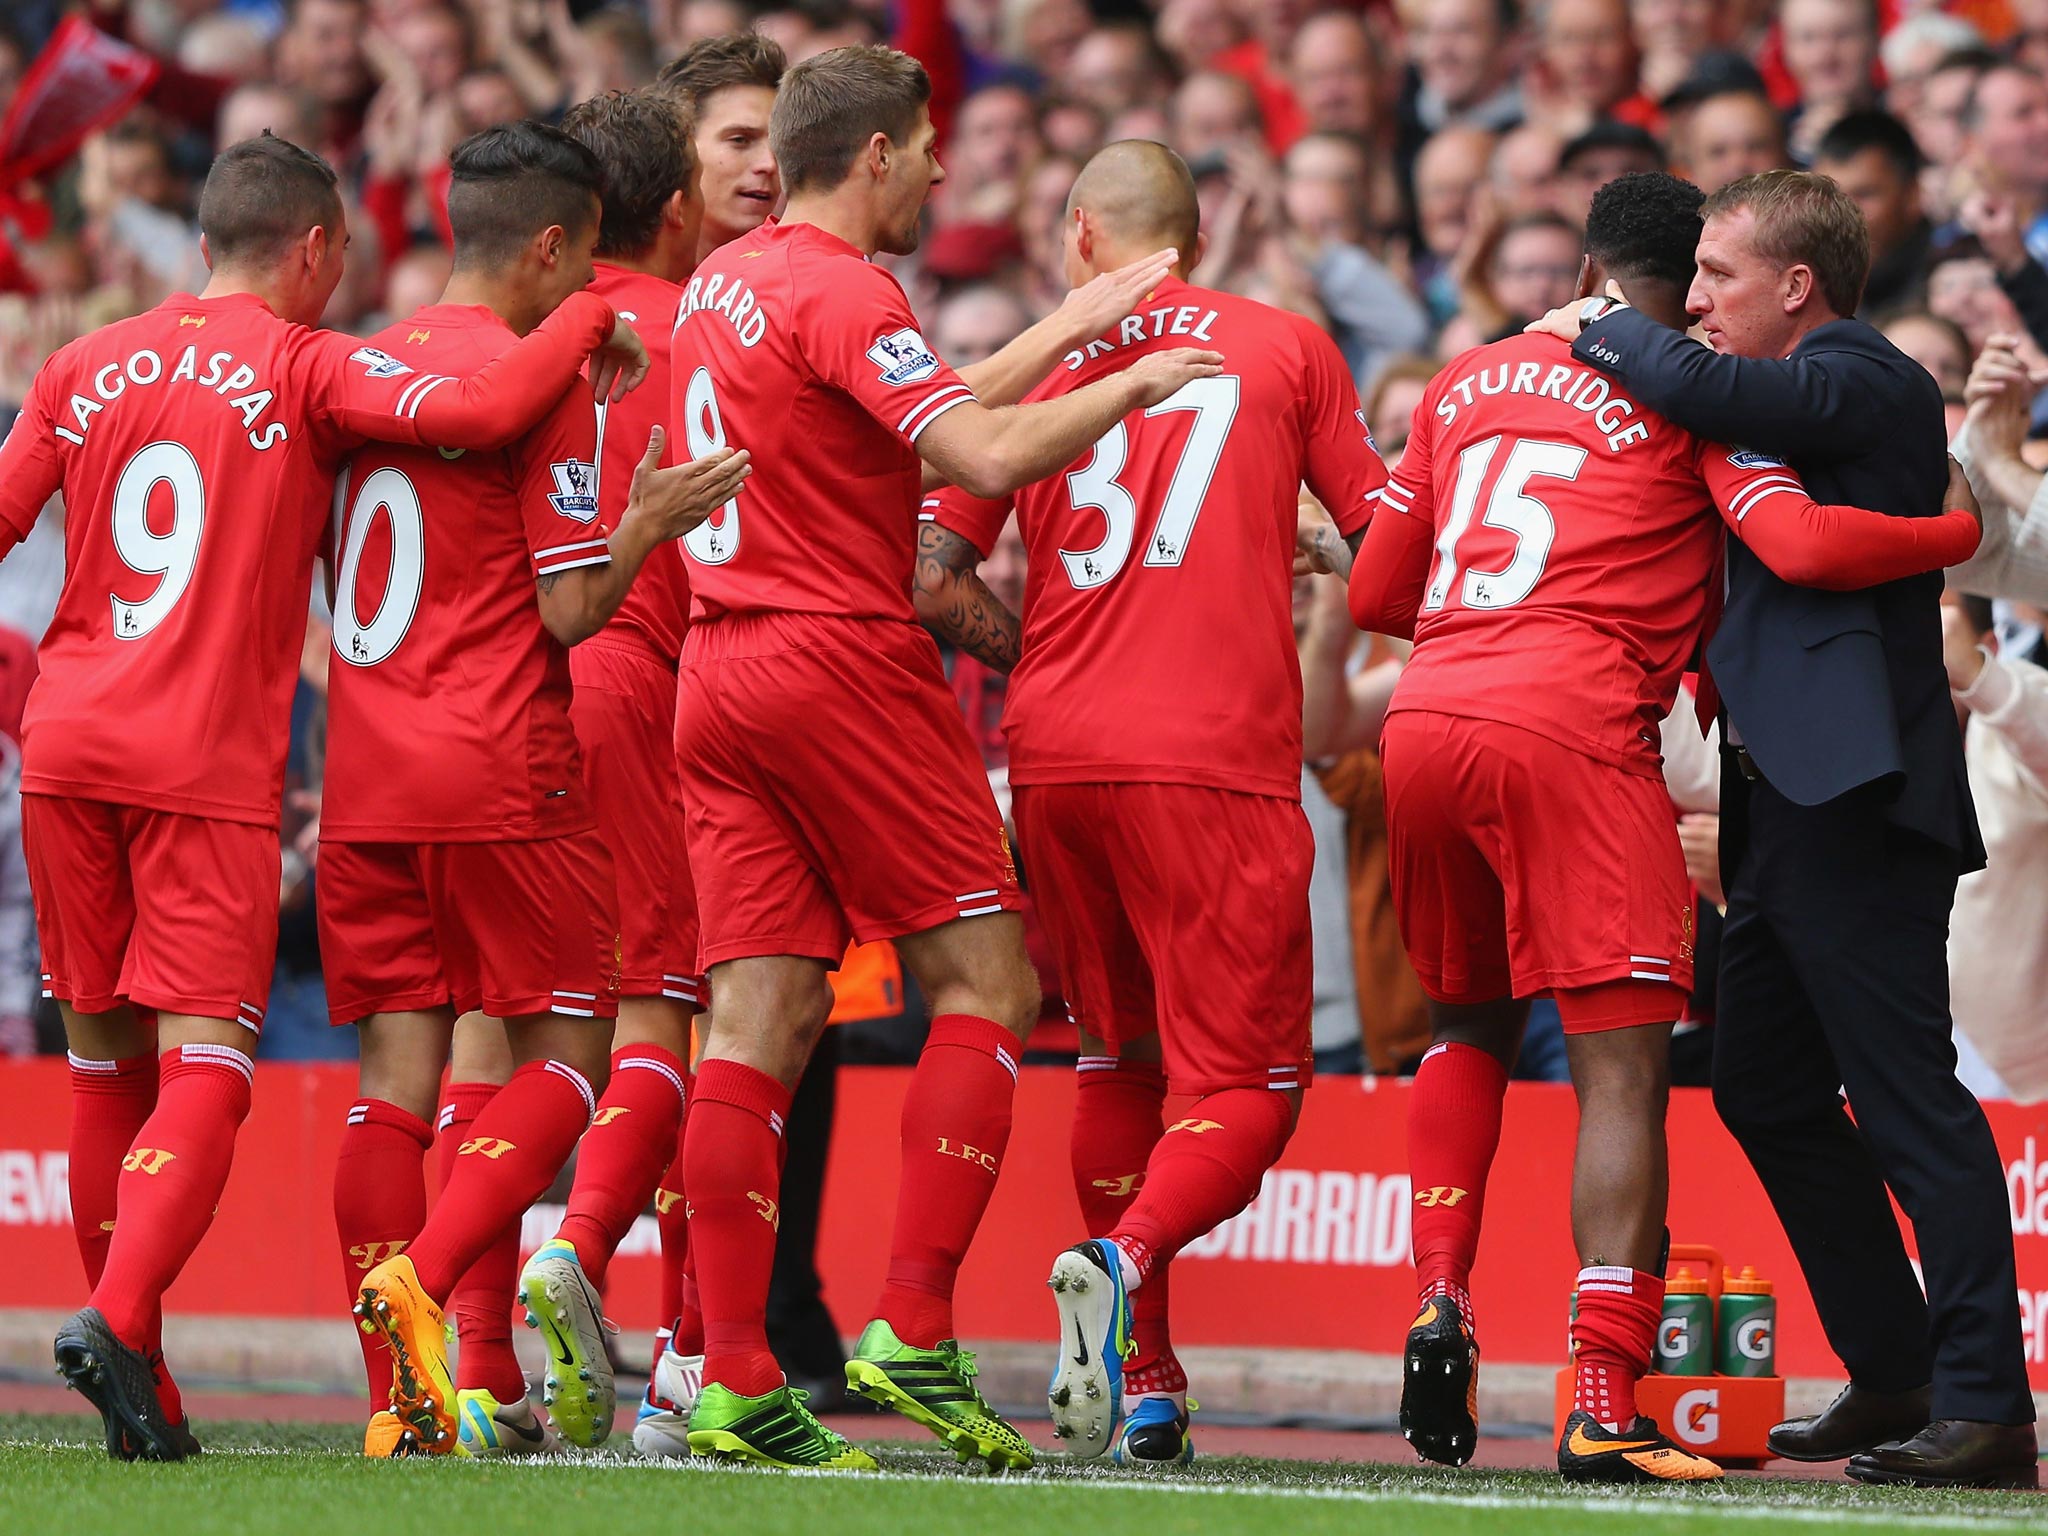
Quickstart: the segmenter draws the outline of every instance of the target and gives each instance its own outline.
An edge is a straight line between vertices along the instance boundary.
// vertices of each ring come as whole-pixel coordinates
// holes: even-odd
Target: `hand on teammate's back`
[[[1216,376],[1223,371],[1224,358],[1219,352],[1190,348],[1176,348],[1142,356],[1126,370],[1125,377],[1138,389],[1139,395],[1132,408],[1145,408],[1163,401],[1194,380]]]
[[[751,471],[749,454],[744,450],[720,449],[691,462],[665,469],[659,467],[665,438],[662,428],[652,429],[647,450],[634,471],[625,517],[651,518],[657,539],[667,540],[685,536],[735,495]]]
[[[649,355],[645,345],[635,329],[615,313],[611,335],[591,356],[590,374],[593,397],[600,402],[616,399],[632,391],[646,378],[650,365]]]
[[[1107,331],[1134,312],[1171,272],[1179,258],[1178,250],[1169,247],[1115,270],[1102,273],[1069,292],[1058,308],[1062,320],[1070,322],[1072,335],[1094,337]]]

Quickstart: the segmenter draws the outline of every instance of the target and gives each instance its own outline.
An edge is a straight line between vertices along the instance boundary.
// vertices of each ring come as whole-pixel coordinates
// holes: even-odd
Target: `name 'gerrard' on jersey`
[[[916,439],[932,421],[973,398],[970,388],[926,346],[901,286],[857,248],[813,225],[770,223],[713,253],[686,285],[672,351],[671,417],[691,459],[727,446],[751,452],[753,471],[740,493],[684,539],[696,618],[762,610],[913,622],[909,591],[922,479]]]

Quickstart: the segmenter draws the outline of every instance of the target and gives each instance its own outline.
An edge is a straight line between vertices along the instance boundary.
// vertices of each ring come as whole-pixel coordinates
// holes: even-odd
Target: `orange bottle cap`
[[[1773,1293],[1773,1286],[1771,1282],[1758,1276],[1753,1266],[1745,1266],[1740,1276],[1736,1276],[1731,1268],[1724,1270],[1723,1293],[1749,1295],[1769,1295]]]
[[[1707,1282],[1703,1279],[1695,1277],[1689,1267],[1681,1267],[1676,1277],[1667,1281],[1666,1289],[1668,1294],[1707,1294],[1709,1289]]]

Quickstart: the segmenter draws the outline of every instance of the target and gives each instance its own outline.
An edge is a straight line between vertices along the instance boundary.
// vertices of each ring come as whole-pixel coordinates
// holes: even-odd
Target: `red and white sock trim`
[[[589,1080],[580,1072],[565,1063],[550,1059],[542,1064],[546,1072],[565,1078],[575,1087],[584,1102],[587,1118],[594,1118],[597,1106],[596,1098]]]
[[[667,1079],[675,1088],[679,1101],[685,1096],[685,1081],[682,1075],[665,1062],[649,1057],[629,1057],[616,1062],[614,1073],[636,1068],[655,1071]]]
[[[191,1043],[178,1048],[179,1061],[189,1065],[212,1065],[224,1067],[237,1072],[248,1082],[253,1083],[253,1063],[246,1054],[231,1047],[208,1043]]]

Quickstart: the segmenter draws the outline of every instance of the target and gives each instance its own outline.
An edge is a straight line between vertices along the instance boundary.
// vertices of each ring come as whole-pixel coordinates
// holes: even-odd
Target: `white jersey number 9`
[[[709,370],[701,366],[693,372],[686,391],[683,429],[688,453],[693,460],[724,449],[728,445]],[[690,556],[706,565],[721,565],[735,558],[742,533],[737,495],[683,538],[682,543]]]
[[[333,644],[336,655],[353,666],[374,666],[389,657],[402,642],[417,611],[424,577],[424,545],[422,510],[417,491],[402,471],[386,466],[371,473],[361,485],[344,524],[344,544],[337,578],[333,622]],[[382,600],[368,623],[359,620],[355,593],[367,538],[380,510],[389,518],[391,537],[389,572]]]
[[[205,492],[198,464],[188,449],[177,442],[158,441],[141,448],[122,470],[115,487],[112,510],[112,537],[116,552],[128,567],[142,575],[161,575],[161,581],[149,596],[132,604],[117,593],[110,594],[115,637],[124,640],[137,639],[151,632],[169,615],[184,595],[195,569],[203,529]],[[171,488],[172,522],[168,533],[158,535],[149,528],[148,508],[151,495],[160,483]]]

